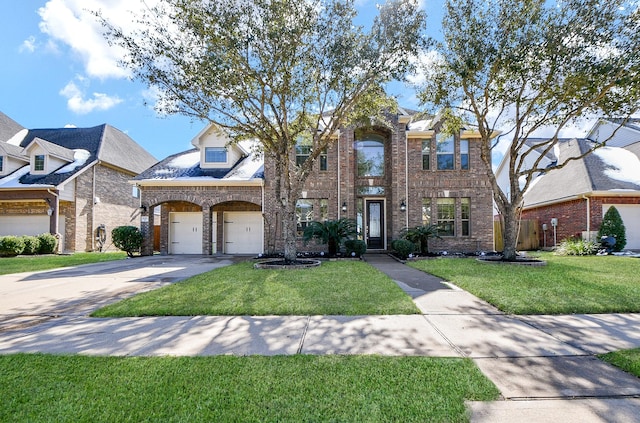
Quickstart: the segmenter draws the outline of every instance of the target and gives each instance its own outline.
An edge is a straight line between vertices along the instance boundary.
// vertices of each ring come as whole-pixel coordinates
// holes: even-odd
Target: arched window
[[[372,134],[368,134],[363,139],[356,142],[355,147],[357,154],[357,168],[358,176],[370,177],[371,176],[384,176],[384,164],[385,158],[384,143],[384,139],[380,136]]]

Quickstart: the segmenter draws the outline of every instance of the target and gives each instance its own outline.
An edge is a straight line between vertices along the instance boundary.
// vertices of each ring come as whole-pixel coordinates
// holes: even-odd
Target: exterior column
[[[154,215],[152,206],[147,209],[141,209],[140,218],[140,230],[143,236],[143,242],[141,248],[141,255],[146,256],[153,255],[153,224],[154,226],[153,217]]]
[[[212,220],[211,209],[208,205],[204,205],[202,211],[202,217],[203,221],[202,228],[202,255],[212,255],[212,246],[211,233],[212,235],[211,220]]]

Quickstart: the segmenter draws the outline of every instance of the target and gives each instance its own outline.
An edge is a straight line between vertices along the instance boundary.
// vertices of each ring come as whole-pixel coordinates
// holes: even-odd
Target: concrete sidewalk
[[[107,302],[231,263],[231,258],[166,256],[149,258],[147,263],[136,259],[122,263],[85,266],[51,272],[0,276],[0,354],[32,352],[130,356],[197,355],[236,354],[240,355],[313,354],[373,354],[470,357],[499,388],[504,399],[494,402],[469,402],[471,420],[477,422],[550,421],[578,422],[638,421],[640,412],[640,380],[598,360],[593,354],[640,346],[640,315],[509,316],[462,290],[383,255],[366,255],[368,262],[388,275],[414,299],[423,314],[395,316],[211,316],[98,319],[86,317],[89,312]],[[13,294],[18,300],[7,299]]]

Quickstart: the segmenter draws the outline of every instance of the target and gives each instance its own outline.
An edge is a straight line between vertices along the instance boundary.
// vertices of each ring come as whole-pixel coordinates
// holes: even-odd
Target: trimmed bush
[[[415,248],[415,244],[409,240],[403,239],[393,240],[391,245],[396,254],[399,258],[404,260],[408,258],[410,254],[414,252]]]
[[[34,255],[38,253],[40,246],[40,242],[38,238],[34,236],[21,236],[24,243],[24,249],[22,253],[26,255]]]
[[[133,226],[122,226],[112,229],[112,243],[119,249],[126,252],[128,257],[133,257],[133,253],[140,251],[143,240],[143,235],[137,227]]]
[[[556,255],[563,255],[578,256],[593,255],[598,252],[598,245],[594,242],[589,241],[580,239],[566,239],[561,242],[557,248],[555,252]]]
[[[613,252],[619,252],[623,250],[627,243],[626,236],[626,230],[621,217],[617,209],[613,206],[610,206],[604,216],[598,234],[598,238],[600,239],[604,236],[608,237],[610,236],[615,238],[616,242],[613,248]]]
[[[13,236],[5,236],[0,238],[0,257],[14,257],[22,253],[25,245],[23,240],[21,237]]]
[[[345,247],[347,256],[351,256],[354,252],[356,257],[360,257],[366,252],[367,248],[366,242],[362,240],[357,240],[351,239],[344,242]]]
[[[49,233],[44,233],[37,236],[39,243],[39,254],[53,254],[56,250],[58,239],[53,235]]]

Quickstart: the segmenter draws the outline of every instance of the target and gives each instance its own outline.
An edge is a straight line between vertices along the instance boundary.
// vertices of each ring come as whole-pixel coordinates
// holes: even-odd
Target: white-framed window
[[[425,170],[430,170],[431,166],[430,167],[431,149],[431,139],[426,139],[422,141],[422,169]]]
[[[455,166],[455,158],[454,137],[452,136],[445,137],[439,134],[438,134],[436,138],[436,148],[437,166],[437,170],[454,170]]]
[[[437,198],[437,218],[438,234],[441,236],[455,236],[455,198]]]
[[[300,167],[304,164],[311,154],[312,148],[310,145],[299,144],[295,146],[296,152],[296,165]]]
[[[431,198],[423,198],[422,203],[422,223],[424,226],[428,226],[432,224],[432,220],[431,215],[432,217],[431,208],[432,210],[431,202]]]
[[[326,147],[321,153],[319,157],[320,163],[320,170],[323,171],[327,171],[328,169],[328,155]]]
[[[370,134],[355,143],[355,147],[357,154],[357,172],[358,176],[369,177],[384,176],[385,158],[385,147],[383,137],[374,134]]]
[[[329,220],[328,205],[328,199],[321,199],[320,202],[320,221],[325,221]]]
[[[308,225],[313,219],[314,214],[313,211],[313,201],[306,199],[299,199],[296,204],[297,231],[301,233]]]
[[[470,198],[466,197],[461,198],[461,236],[470,236],[470,213],[471,209],[470,204]]]
[[[41,154],[39,154],[34,156],[34,171],[44,171],[45,169],[45,155]]]
[[[227,163],[227,149],[224,147],[205,147],[205,163]]]
[[[0,172],[1,174],[4,170],[4,156],[0,156]]]
[[[464,140],[460,140],[460,161],[461,169],[464,170],[468,170],[469,168],[469,140],[463,139]]]

